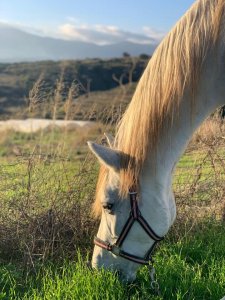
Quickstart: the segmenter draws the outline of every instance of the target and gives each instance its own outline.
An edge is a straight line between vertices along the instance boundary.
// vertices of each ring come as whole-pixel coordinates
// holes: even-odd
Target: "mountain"
[[[91,43],[76,41],[68,41],[54,38],[38,36],[4,24],[0,24],[0,39],[1,43],[0,52],[0,62],[13,62],[51,60],[60,60],[94,58],[103,58],[122,57],[123,52],[127,52],[133,56],[139,55],[143,53],[152,54],[158,44],[154,41],[150,44],[138,44],[127,42],[101,46]]]

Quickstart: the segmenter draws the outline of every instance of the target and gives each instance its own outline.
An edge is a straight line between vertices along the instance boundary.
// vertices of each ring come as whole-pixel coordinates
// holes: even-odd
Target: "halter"
[[[117,240],[113,245],[109,243],[104,241],[97,237],[94,238],[94,244],[104,249],[113,253],[114,255],[122,257],[130,261],[140,264],[144,265],[148,265],[153,262],[151,255],[157,243],[164,239],[164,237],[159,237],[153,230],[141,214],[141,213],[138,207],[137,196],[137,192],[129,190],[130,199],[130,203],[131,207],[130,214]],[[123,243],[135,221],[137,221],[148,235],[154,242],[150,249],[147,252],[143,258],[129,253],[121,249]]]

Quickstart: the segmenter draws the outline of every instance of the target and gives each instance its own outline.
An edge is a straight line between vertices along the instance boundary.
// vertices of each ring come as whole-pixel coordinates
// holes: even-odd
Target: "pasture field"
[[[33,134],[25,134],[10,132],[2,133],[0,139],[0,262],[0,299],[32,299],[36,300],[65,299],[136,299],[157,299],[176,300],[191,299],[220,300],[225,294],[225,236],[224,232],[225,220],[225,186],[224,181],[225,177],[223,140],[217,136],[192,143],[180,161],[174,176],[174,187],[178,209],[177,221],[155,255],[155,266],[162,296],[156,296],[150,286],[148,270],[146,267],[141,268],[138,274],[137,282],[131,285],[122,284],[114,274],[104,271],[98,272],[90,270],[86,267],[86,262],[91,255],[93,236],[96,232],[98,221],[93,219],[90,213],[97,175],[98,166],[92,156],[87,153],[86,140],[102,139],[103,127],[97,124],[95,128],[86,131],[50,129]]]
[[[22,268],[12,263],[5,264],[1,264],[0,271],[1,276],[0,283],[1,292],[0,299],[32,299],[37,300],[68,299],[124,299],[178,299],[207,299],[212,300],[220,299],[224,295],[225,283],[225,264],[224,253],[225,245],[224,226],[211,221],[199,224],[191,232],[187,233],[182,232],[183,235],[176,242],[170,234],[167,240],[160,248],[155,257],[155,263],[157,271],[157,275],[160,286],[162,297],[156,297],[150,287],[148,269],[144,266],[139,272],[137,282],[129,286],[121,284],[118,279],[114,274],[105,271],[97,272],[91,271],[83,264],[84,259],[80,259],[65,261],[57,265],[50,262],[39,268],[37,267],[36,274],[29,274],[26,276]]]

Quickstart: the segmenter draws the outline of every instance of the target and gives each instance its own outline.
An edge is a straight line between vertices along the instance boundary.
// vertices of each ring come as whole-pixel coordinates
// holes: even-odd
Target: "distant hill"
[[[9,26],[2,23],[0,23],[0,39],[1,43],[0,52],[0,62],[26,62],[48,60],[66,60],[75,59],[98,58],[106,58],[121,57],[123,52],[127,52],[136,57],[142,53],[152,54],[157,45],[157,42],[153,40],[148,44],[137,44],[129,42],[126,42],[109,45],[100,46],[95,44],[77,41],[69,41],[47,37],[43,37],[28,33],[24,31]]]
[[[51,61],[28,63],[0,64],[0,119],[12,118],[41,117],[45,117],[52,118],[52,106],[54,102],[54,94],[56,89],[57,83],[62,75],[63,87],[61,91],[62,101],[57,118],[64,118],[65,114],[63,105],[67,98],[69,90],[72,84],[77,85],[77,91],[74,93],[72,101],[76,104],[73,108],[74,110],[72,118],[84,120],[90,119],[90,111],[92,109],[91,118],[96,120],[96,114],[110,106],[116,104],[126,105],[129,101],[133,92],[135,84],[141,76],[148,62],[146,55],[139,57],[127,57],[104,60],[102,59],[96,59],[69,61],[61,61],[57,62]],[[30,115],[28,111],[28,104],[29,92],[37,81],[42,73],[42,81],[41,88],[37,92],[38,101],[43,103]],[[119,81],[124,84],[121,88]]]

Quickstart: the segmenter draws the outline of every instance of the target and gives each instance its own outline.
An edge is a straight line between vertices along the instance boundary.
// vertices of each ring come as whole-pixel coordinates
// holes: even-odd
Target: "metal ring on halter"
[[[158,296],[162,296],[161,295],[159,284],[157,281],[156,277],[155,279],[155,274],[156,272],[154,267],[152,263],[150,266],[149,264],[149,273],[151,282],[150,285],[151,287]]]
[[[159,289],[159,285],[157,281],[152,281],[151,284],[151,288],[155,290],[158,290]]]

